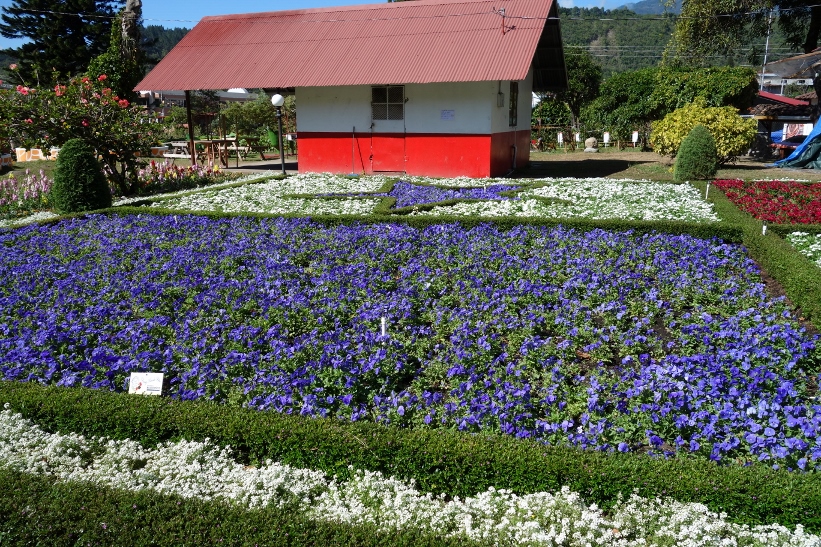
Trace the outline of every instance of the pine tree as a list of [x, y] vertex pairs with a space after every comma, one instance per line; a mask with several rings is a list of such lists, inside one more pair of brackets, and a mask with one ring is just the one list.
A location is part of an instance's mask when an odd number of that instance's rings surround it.
[[11, 5], [3, 8], [3, 13], [0, 17], [0, 35], [6, 38], [30, 40], [17, 48], [3, 51], [18, 60], [19, 75], [30, 85], [46, 85], [52, 83], [52, 74], [56, 72], [63, 78], [84, 73], [90, 60], [106, 50], [113, 18], [122, 3], [118, 0], [12, 0]]

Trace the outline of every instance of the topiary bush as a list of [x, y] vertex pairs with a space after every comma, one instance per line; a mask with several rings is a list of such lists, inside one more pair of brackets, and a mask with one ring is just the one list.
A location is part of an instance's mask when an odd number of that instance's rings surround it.
[[71, 139], [62, 146], [58, 157], [50, 197], [51, 201], [58, 212], [65, 213], [88, 211], [110, 207], [112, 203], [111, 193], [107, 181], [97, 160], [93, 149], [81, 139]]
[[741, 118], [734, 107], [706, 107], [703, 98], [692, 103], [669, 114], [662, 120], [653, 122], [650, 140], [650, 144], [657, 153], [671, 157], [676, 156], [683, 140], [696, 125], [704, 125], [714, 137], [718, 156], [719, 164], [730, 163], [748, 150], [757, 132], [757, 121]]
[[681, 182], [688, 180], [704, 180], [714, 178], [718, 167], [718, 157], [715, 140], [709, 130], [704, 125], [696, 125], [682, 142], [679, 148], [674, 167], [674, 180]]

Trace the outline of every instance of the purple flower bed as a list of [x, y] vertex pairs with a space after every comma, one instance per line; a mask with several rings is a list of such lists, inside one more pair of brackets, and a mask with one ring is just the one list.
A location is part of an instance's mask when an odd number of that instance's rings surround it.
[[682, 236], [621, 233], [524, 226], [502, 232], [489, 225], [467, 230], [454, 223], [421, 229], [390, 224], [324, 227], [303, 219], [273, 219], [131, 216], [93, 216], [0, 233], [0, 376], [6, 379], [124, 391], [131, 371], [163, 371], [170, 379], [172, 397], [187, 399], [206, 398], [281, 412], [355, 420], [368, 419], [414, 427], [445, 427], [507, 434], [604, 450], [686, 453], [726, 461], [770, 460], [775, 465], [807, 469], [821, 467], [821, 406], [812, 399], [819, 377], [804, 370], [816, 341], [799, 328], [782, 301], [766, 296], [756, 268], [739, 246]]
[[375, 197], [396, 197], [395, 209], [433, 203], [454, 199], [499, 200], [520, 199], [503, 196], [499, 193], [507, 191], [517, 190], [522, 187], [501, 184], [471, 188], [441, 188], [433, 186], [417, 185], [399, 180], [389, 193], [351, 194], [327, 194], [332, 196]]
[[394, 208], [410, 207], [430, 203], [434, 203], [454, 199], [501, 200], [514, 198], [501, 196], [500, 192], [516, 190], [521, 187], [501, 184], [488, 186], [481, 188], [441, 188], [433, 186], [423, 186], [411, 184], [403, 181], [397, 181], [394, 187], [388, 195], [397, 199]]

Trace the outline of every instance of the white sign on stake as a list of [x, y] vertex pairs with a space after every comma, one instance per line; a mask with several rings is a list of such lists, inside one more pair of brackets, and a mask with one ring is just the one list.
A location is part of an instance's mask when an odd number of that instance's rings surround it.
[[706, 187], [705, 195], [705, 199], [707, 199], [709, 191], [710, 186], [710, 182], [708, 180]]
[[161, 395], [164, 373], [132, 373], [129, 382], [129, 394], [154, 395]]
[[762, 235], [766, 235], [767, 226], [765, 225], [763, 225], [762, 230]]
[[381, 334], [382, 336], [386, 336], [386, 319], [387, 318], [383, 317], [381, 319]]

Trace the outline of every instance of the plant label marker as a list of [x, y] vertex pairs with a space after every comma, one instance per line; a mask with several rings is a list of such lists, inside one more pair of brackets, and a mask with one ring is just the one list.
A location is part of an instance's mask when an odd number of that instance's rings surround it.
[[381, 319], [381, 334], [383, 337], [386, 336], [386, 319], [387, 318], [383, 317]]
[[707, 199], [709, 191], [710, 186], [710, 182], [708, 181], [706, 186], [705, 195], [705, 199]]
[[766, 224], [762, 226], [762, 235], [766, 235], [767, 228]]
[[164, 373], [131, 373], [129, 380], [128, 394], [151, 395], [156, 395], [158, 396], [162, 394], [162, 390]]

